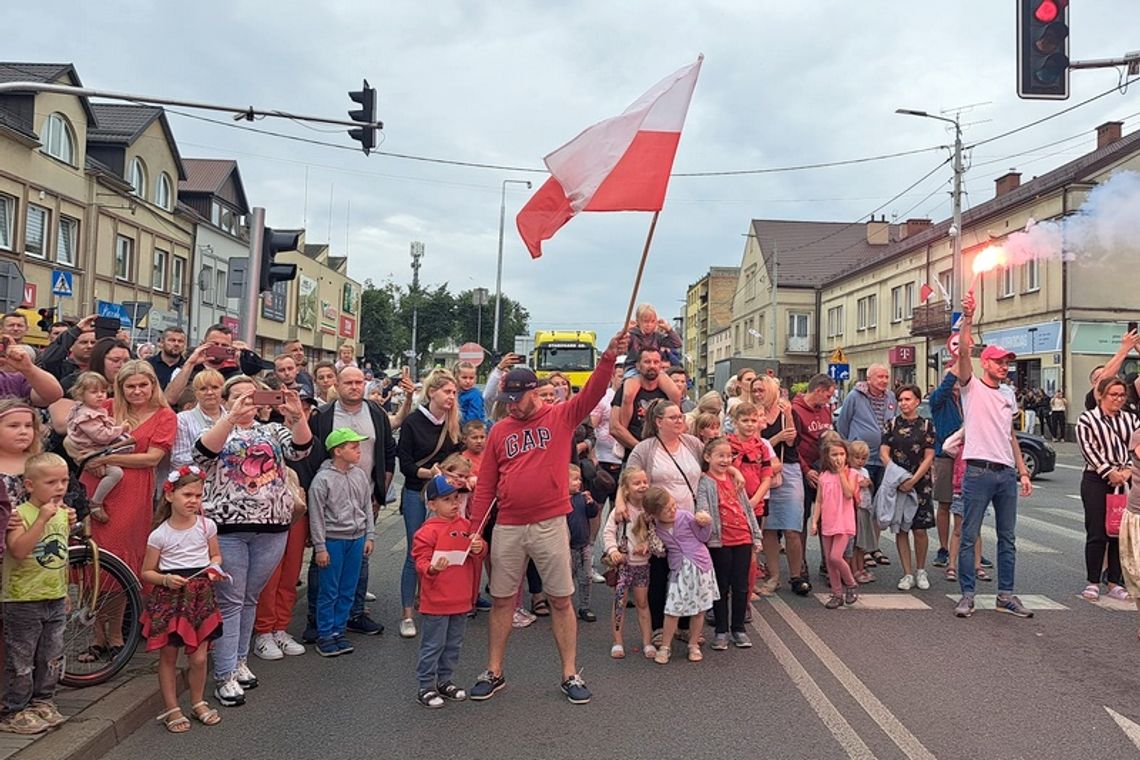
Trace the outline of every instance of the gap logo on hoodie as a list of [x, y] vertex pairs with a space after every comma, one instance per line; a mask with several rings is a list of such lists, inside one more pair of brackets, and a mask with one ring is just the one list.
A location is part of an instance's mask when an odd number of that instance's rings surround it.
[[539, 427], [532, 429], [527, 429], [507, 436], [504, 442], [504, 451], [507, 457], [511, 459], [536, 449], [546, 449], [551, 439], [551, 431], [545, 427]]

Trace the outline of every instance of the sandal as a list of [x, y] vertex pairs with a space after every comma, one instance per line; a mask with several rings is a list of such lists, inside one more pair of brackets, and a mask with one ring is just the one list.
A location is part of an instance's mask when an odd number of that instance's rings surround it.
[[1132, 598], [1124, 587], [1120, 586], [1115, 586], [1107, 592], [1107, 596], [1112, 599], [1119, 601], [1130, 601]]
[[531, 613], [539, 617], [545, 617], [550, 616], [551, 612], [547, 600], [541, 599], [531, 605]]
[[186, 732], [190, 730], [191, 726], [189, 719], [182, 714], [180, 707], [175, 707], [163, 713], [156, 717], [157, 721], [162, 723], [169, 732], [178, 734]]
[[643, 654], [646, 659], [655, 659], [657, 652], [657, 648], [654, 644], [650, 644], [643, 647]]
[[691, 662], [699, 662], [703, 660], [703, 654], [699, 645], [690, 645], [688, 648], [688, 660]]
[[657, 664], [668, 664], [671, 654], [671, 648], [668, 646], [662, 646], [657, 649], [654, 660]]
[[988, 582], [993, 580], [991, 576], [987, 573], [985, 569], [979, 567], [976, 571], [976, 579], [980, 581], [984, 581]]
[[102, 505], [93, 505], [90, 506], [88, 514], [94, 520], [102, 524], [106, 524], [110, 521], [110, 516]]
[[220, 723], [221, 718], [217, 710], [213, 708], [205, 701], [201, 701], [191, 706], [191, 710], [194, 718], [204, 725], [208, 726], [212, 726]]
[[958, 576], [957, 572], [955, 568], [947, 568], [945, 571], [945, 579], [950, 582], [955, 582], [958, 580]]
[[92, 644], [85, 650], [77, 655], [76, 660], [81, 663], [88, 664], [94, 663], [102, 660], [109, 659], [110, 651], [106, 646], [97, 644]]
[[1096, 584], [1088, 584], [1080, 594], [1081, 597], [1090, 601], [1097, 601], [1100, 596], [1100, 587]]
[[774, 595], [780, 584], [779, 578], [768, 578], [754, 590], [761, 597], [766, 597]]
[[864, 553], [864, 567], [876, 567], [877, 563], [871, 553]]
[[884, 555], [881, 551], [876, 551], [871, 554], [873, 559], [878, 565], [885, 566], [889, 566], [891, 563], [890, 559]]
[[790, 580], [789, 584], [791, 589], [796, 595], [806, 597], [812, 590], [812, 585], [805, 577], [798, 577]]
[[625, 652], [623, 644], [615, 644], [611, 647], [610, 654], [611, 658], [616, 659], [623, 659], [625, 656]]

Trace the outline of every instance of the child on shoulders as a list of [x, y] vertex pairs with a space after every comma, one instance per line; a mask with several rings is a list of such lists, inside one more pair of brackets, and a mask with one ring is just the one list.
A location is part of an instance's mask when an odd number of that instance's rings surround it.
[[[640, 389], [637, 367], [638, 358], [643, 350], [652, 349], [662, 354], [663, 362], [666, 351], [680, 349], [683, 345], [679, 336], [667, 321], [658, 318], [657, 312], [652, 305], [645, 303], [637, 307], [635, 318], [628, 331], [629, 343], [626, 354], [627, 360], [621, 392], [623, 419], [633, 419], [635, 399]], [[657, 378], [658, 386], [670, 399], [674, 399], [679, 403], [684, 394], [684, 389], [678, 388], [671, 378], [662, 369]]]

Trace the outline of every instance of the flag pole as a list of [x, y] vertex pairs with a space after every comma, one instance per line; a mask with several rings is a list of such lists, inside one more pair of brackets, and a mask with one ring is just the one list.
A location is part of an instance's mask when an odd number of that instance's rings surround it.
[[622, 326], [623, 330], [628, 324], [633, 314], [648, 254], [653, 237], [660, 212], [660, 210], [654, 212], [645, 243], [636, 276], [626, 316]]

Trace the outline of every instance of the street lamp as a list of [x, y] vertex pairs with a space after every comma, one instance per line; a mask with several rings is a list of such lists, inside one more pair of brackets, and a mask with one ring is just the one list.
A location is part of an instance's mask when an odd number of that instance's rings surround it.
[[952, 239], [951, 311], [961, 312], [961, 281], [962, 275], [961, 248], [962, 222], [961, 201], [963, 175], [961, 126], [958, 119], [931, 114], [925, 111], [909, 109], [895, 109], [897, 114], [907, 115], [943, 121], [955, 125], [954, 163], [953, 214], [952, 225], [949, 233]]
[[482, 309], [488, 300], [488, 290], [482, 287], [477, 287], [472, 293], [473, 304], [477, 307], [477, 342], [481, 347], [481, 335]]
[[501, 203], [498, 242], [497, 270], [496, 277], [496, 294], [494, 318], [494, 331], [492, 343], [492, 351], [498, 353], [501, 312], [501, 289], [505, 210], [505, 190], [508, 183], [525, 184], [529, 190], [532, 186], [530, 180], [504, 179], [501, 185]]

